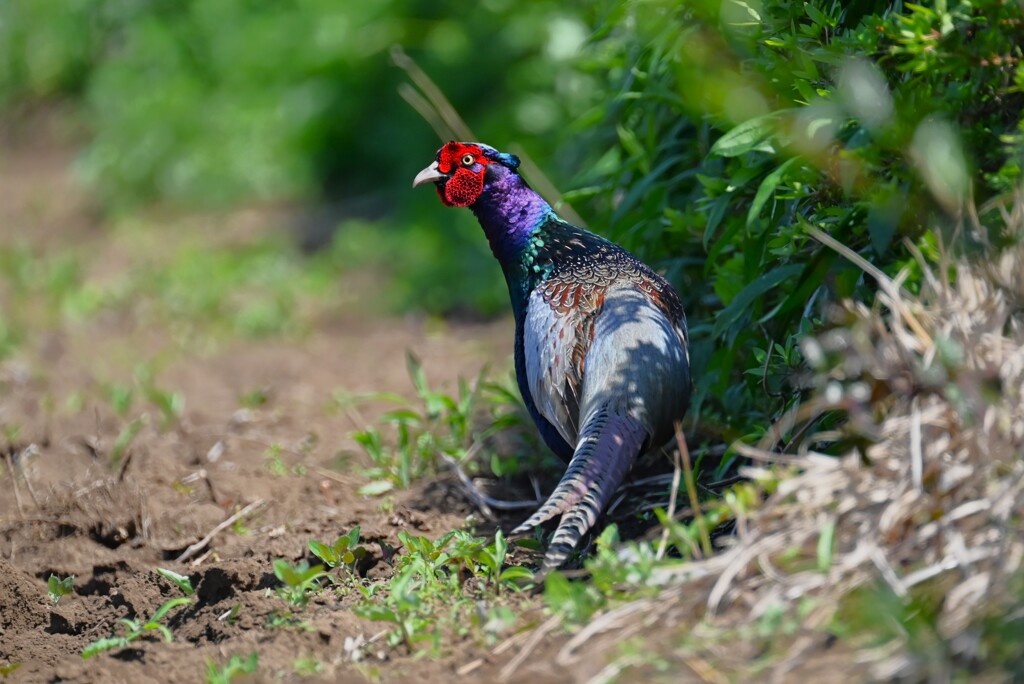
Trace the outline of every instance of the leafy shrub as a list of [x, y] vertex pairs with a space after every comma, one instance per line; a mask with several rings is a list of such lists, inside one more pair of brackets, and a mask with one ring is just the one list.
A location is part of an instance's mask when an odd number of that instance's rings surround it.
[[970, 250], [972, 244], [1007, 240], [997, 216], [984, 232], [973, 217], [976, 206], [1016, 187], [1020, 180], [1023, 26], [1018, 5], [989, 0], [924, 6], [881, 2], [712, 2], [684, 3], [626, 1], [613, 4], [588, 49], [593, 74], [607, 74], [608, 101], [579, 122], [571, 149], [581, 173], [567, 199], [584, 202], [584, 214], [605, 219], [598, 227], [659, 266], [681, 287], [690, 320], [698, 390], [693, 413], [716, 440], [760, 434], [774, 416], [799, 401], [801, 358], [793, 340], [818, 325], [829, 302], [848, 296], [869, 302], [876, 284], [838, 253], [810, 236], [817, 228], [891, 275], [906, 268], [906, 286], [915, 290], [918, 274], [911, 252], [933, 256], [939, 242]]

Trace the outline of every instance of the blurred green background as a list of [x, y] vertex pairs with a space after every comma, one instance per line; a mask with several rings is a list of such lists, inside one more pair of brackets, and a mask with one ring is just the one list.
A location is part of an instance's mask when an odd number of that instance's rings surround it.
[[[59, 102], [79, 130], [77, 171], [104, 215], [118, 221], [159, 208], [201, 211], [290, 206], [287, 238], [272, 234], [243, 253], [210, 252], [201, 241], [179, 254], [168, 272], [98, 289], [77, 273], [55, 278], [52, 260], [27, 269], [16, 244], [4, 248], [4, 273], [22, 290], [71, 284], [65, 309], [83, 316], [139, 289], [162, 293], [183, 277], [177, 306], [228, 316], [245, 311], [233, 332], [246, 335], [288, 331], [287, 312], [354, 266], [379, 268], [373, 299], [384, 312], [419, 310], [437, 315], [494, 316], [507, 310], [505, 288], [470, 212], [445, 210], [430, 191], [412, 192], [410, 178], [432, 158], [440, 137], [397, 92], [410, 77], [392, 64], [392, 48], [399, 45], [442, 90], [482, 142], [521, 151], [544, 172], [591, 228], [618, 240], [667, 274], [683, 294], [692, 330], [698, 396], [691, 414], [712, 441], [757, 435], [801, 397], [799, 335], [827, 324], [828, 303], [848, 297], [871, 302], [877, 284], [810, 234], [819, 229], [913, 289], [920, 277], [919, 258], [935, 260], [941, 243], [968, 254], [1015, 241], [999, 211], [1020, 187], [1023, 22], [1019, 2], [834, 2], [607, 0], [597, 2], [398, 0], [348, 4], [331, 0], [22, 0], [0, 4], [0, 107], [8, 118], [26, 117]], [[202, 287], [180, 274], [189, 270], [218, 275]], [[254, 292], [247, 302], [224, 305], [225, 293]], [[7, 348], [18, 342], [8, 322]], [[157, 251], [160, 240], [139, 240]]]

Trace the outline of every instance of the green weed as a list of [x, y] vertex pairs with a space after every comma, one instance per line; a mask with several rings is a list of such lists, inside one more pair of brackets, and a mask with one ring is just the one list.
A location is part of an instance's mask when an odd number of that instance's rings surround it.
[[52, 602], [57, 605], [62, 597], [73, 593], [74, 589], [74, 574], [62, 579], [52, 573], [47, 581], [48, 595]]
[[156, 408], [160, 416], [160, 431], [166, 431], [178, 425], [184, 412], [185, 398], [181, 393], [162, 389], [156, 382], [156, 374], [151, 363], [142, 363], [135, 368], [135, 376], [136, 382], [142, 393], [152, 406]]
[[419, 644], [428, 644], [433, 653], [439, 653], [444, 630], [465, 633], [467, 624], [474, 625], [485, 633], [499, 632], [515, 621], [506, 608], [496, 603], [504, 592], [515, 592], [528, 585], [534, 576], [528, 569], [518, 566], [503, 567], [508, 547], [500, 530], [492, 543], [459, 530], [447, 533], [436, 541], [402, 532], [398, 535], [406, 552], [396, 558], [394, 575], [384, 590], [378, 585], [358, 587], [364, 597], [355, 608], [357, 614], [368, 619], [390, 623], [395, 626], [388, 636], [390, 645], [403, 645], [411, 653]]
[[355, 572], [355, 568], [359, 561], [367, 555], [367, 549], [359, 545], [360, 526], [356, 526], [347, 534], [338, 537], [333, 544], [329, 545], [313, 540], [308, 542], [308, 547], [312, 553], [324, 562], [331, 570], [342, 565], [351, 574]]
[[257, 409], [266, 405], [271, 400], [267, 389], [255, 389], [242, 395], [239, 399], [239, 403], [243, 408]]
[[179, 597], [167, 601], [159, 607], [151, 618], [144, 622], [132, 619], [123, 618], [119, 621], [125, 627], [125, 633], [119, 636], [107, 637], [99, 639], [86, 646], [81, 655], [82, 659], [88, 659], [108, 650], [124, 648], [133, 642], [142, 638], [148, 633], [156, 631], [160, 633], [168, 643], [173, 641], [173, 636], [169, 628], [160, 622], [174, 609], [191, 603], [191, 598], [185, 597]]
[[209, 659], [206, 660], [206, 684], [228, 684], [239, 675], [256, 673], [258, 666], [258, 653], [254, 652], [246, 656], [232, 655], [228, 662], [222, 666], [218, 666], [215, 662]]
[[111, 449], [109, 459], [112, 468], [116, 469], [121, 462], [131, 444], [142, 430], [149, 422], [149, 414], [142, 414], [142, 415], [126, 424], [119, 433]]
[[311, 657], [302, 657], [293, 661], [292, 666], [293, 672], [298, 675], [304, 677], [310, 677], [322, 673], [324, 669], [323, 663]]
[[21, 425], [12, 422], [8, 423], [4, 422], [2, 429], [2, 435], [7, 444], [12, 444], [17, 441], [18, 436], [21, 432]]
[[117, 384], [109, 384], [103, 388], [109, 402], [115, 414], [121, 417], [125, 417], [130, 410], [133, 403], [134, 395], [134, 390], [132, 386]]
[[191, 578], [185, 575], [182, 575], [168, 569], [162, 568], [157, 568], [156, 572], [173, 584], [187, 596], [191, 596], [195, 593], [192, 585]]
[[[361, 399], [381, 399], [397, 403], [399, 407], [385, 414], [380, 421], [393, 436], [393, 441], [377, 428], [372, 426], [354, 433], [353, 437], [374, 465], [363, 472], [372, 480], [360, 489], [362, 495], [376, 496], [398, 488], [405, 488], [419, 478], [437, 473], [442, 463], [448, 461], [465, 465], [471, 470], [478, 469], [477, 461], [488, 463], [497, 476], [518, 474], [521, 464], [536, 465], [547, 451], [537, 440], [518, 394], [506, 384], [486, 382], [483, 371], [472, 384], [460, 379], [457, 394], [453, 396], [431, 388], [419, 360], [410, 353], [407, 357], [407, 366], [417, 397], [414, 402], [392, 395], [370, 395]], [[338, 397], [337, 401], [352, 402], [349, 397]]]
[[304, 559], [294, 566], [283, 559], [276, 559], [273, 563], [274, 575], [285, 585], [276, 589], [277, 595], [294, 606], [301, 607], [307, 604], [311, 593], [320, 589], [320, 578], [326, 578], [328, 574], [321, 565], [310, 566], [308, 562]]
[[274, 442], [265, 450], [264, 455], [267, 470], [272, 474], [281, 477], [288, 476], [289, 470], [283, 459], [283, 448], [281, 444]]

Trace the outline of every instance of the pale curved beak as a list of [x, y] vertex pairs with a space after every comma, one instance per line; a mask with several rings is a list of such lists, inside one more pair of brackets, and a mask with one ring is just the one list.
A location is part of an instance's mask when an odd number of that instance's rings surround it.
[[429, 166], [418, 173], [414, 179], [412, 187], [416, 187], [426, 183], [441, 180], [447, 178], [446, 175], [439, 171], [437, 162], [436, 161]]

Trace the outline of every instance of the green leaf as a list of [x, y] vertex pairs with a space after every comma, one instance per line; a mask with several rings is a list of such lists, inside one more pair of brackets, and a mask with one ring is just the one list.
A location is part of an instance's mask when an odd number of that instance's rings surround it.
[[[718, 226], [726, 214], [730, 204], [733, 195], [730, 193], [720, 197], [715, 200], [709, 213], [703, 234], [703, 245], [706, 249]], [[731, 224], [726, 231], [726, 236], [735, 232], [739, 224]], [[731, 227], [735, 225], [736, 228]]]
[[363, 618], [375, 621], [382, 621], [396, 623], [400, 622], [399, 616], [391, 609], [384, 605], [376, 604], [363, 604], [355, 608], [356, 614]]
[[424, 370], [418, 357], [410, 351], [407, 351], [406, 358], [408, 372], [418, 393], [422, 395], [428, 391], [428, 386]]
[[806, 307], [815, 290], [821, 286], [832, 265], [838, 257], [837, 253], [831, 250], [819, 250], [808, 262], [797, 284], [780, 304], [761, 318], [759, 322], [764, 322], [777, 315], [784, 315], [795, 309]]
[[170, 611], [180, 606], [190, 604], [192, 599], [188, 597], [177, 597], [166, 602], [159, 607], [152, 617], [151, 622], [158, 622], [164, 618]]
[[157, 573], [171, 582], [183, 592], [186, 596], [190, 596], [194, 594], [194, 589], [192, 585], [190, 577], [182, 575], [168, 569], [162, 568], [157, 568]]
[[312, 553], [326, 563], [328, 566], [333, 567], [339, 563], [339, 558], [333, 549], [318, 541], [312, 540], [306, 544]]
[[734, 127], [718, 139], [711, 147], [710, 154], [725, 157], [734, 157], [754, 151], [774, 153], [775, 149], [770, 140], [776, 129], [775, 123], [780, 113], [774, 112], [747, 120]]
[[363, 496], [378, 496], [394, 489], [395, 485], [391, 481], [385, 480], [377, 480], [364, 485], [358, 489], [358, 493]]
[[508, 543], [501, 530], [496, 530], [494, 548], [494, 557], [499, 567], [504, 563], [507, 553]]
[[88, 659], [108, 650], [125, 647], [131, 642], [124, 637], [108, 637], [99, 639], [86, 646], [81, 655], [82, 659]]
[[800, 157], [793, 157], [782, 164], [764, 178], [758, 188], [747, 215], [746, 225], [749, 227], [755, 220], [759, 216], [762, 209], [769, 199], [773, 197], [775, 191], [786, 172]]
[[804, 3], [804, 9], [814, 23], [823, 28], [834, 28], [836, 23], [818, 9], [809, 3]]
[[822, 572], [828, 572], [831, 567], [834, 549], [835, 529], [835, 519], [830, 519], [823, 527], [820, 534], [817, 547], [817, 563], [818, 569]]
[[792, 264], [779, 267], [761, 276], [745, 286], [736, 296], [729, 305], [719, 312], [712, 331], [712, 337], [718, 337], [745, 314], [749, 309], [754, 300], [783, 282], [798, 275], [805, 267], [801, 264]]
[[47, 583], [48, 589], [48, 594], [51, 600], [55, 605], [59, 602], [60, 598], [73, 592], [74, 575], [61, 579], [51, 573]]
[[534, 581], [534, 573], [527, 568], [520, 566], [511, 566], [502, 571], [498, 579], [503, 582], [516, 582], [520, 580], [527, 581]]

